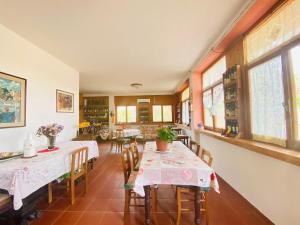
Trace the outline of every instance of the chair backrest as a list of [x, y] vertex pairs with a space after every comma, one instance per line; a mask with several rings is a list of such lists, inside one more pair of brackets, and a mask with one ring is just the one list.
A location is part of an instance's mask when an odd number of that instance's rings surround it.
[[71, 177], [72, 179], [76, 179], [81, 176], [87, 173], [88, 149], [88, 147], [83, 147], [78, 149], [73, 152], [72, 153], [71, 172]]
[[124, 137], [124, 133], [123, 129], [116, 129], [116, 137], [119, 138], [123, 138]]
[[180, 141], [188, 147], [189, 147], [189, 138], [191, 138], [187, 135], [178, 135], [177, 138], [178, 141]]
[[200, 145], [195, 142], [196, 141], [190, 140], [190, 144], [189, 147], [191, 151], [193, 151], [198, 157], [200, 150]]
[[139, 157], [138, 146], [137, 142], [133, 142], [135, 143], [131, 143], [130, 146], [130, 150], [132, 158], [133, 166], [134, 167], [138, 164], [139, 160]]
[[173, 128], [171, 129], [177, 133], [177, 135], [181, 135], [182, 133], [182, 129], [180, 128]]
[[211, 167], [212, 166], [213, 158], [211, 154], [208, 150], [202, 149], [201, 152], [200, 156], [201, 160], [203, 160], [207, 165]]
[[121, 156], [123, 169], [124, 177], [124, 181], [125, 185], [127, 183], [131, 173], [131, 163], [130, 159], [129, 150], [128, 148], [123, 148], [122, 151]]

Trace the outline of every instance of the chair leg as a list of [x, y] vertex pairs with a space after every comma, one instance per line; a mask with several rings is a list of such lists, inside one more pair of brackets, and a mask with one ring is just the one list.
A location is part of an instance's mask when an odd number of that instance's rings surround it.
[[157, 212], [157, 189], [156, 187], [152, 187], [151, 190], [152, 200], [153, 212]]
[[125, 205], [124, 210], [125, 212], [129, 212], [130, 197], [130, 190], [125, 190]]
[[111, 140], [111, 145], [110, 152], [112, 152], [114, 144], [113, 140], [112, 142]]
[[206, 225], [209, 225], [209, 217], [207, 203], [207, 194], [205, 193], [203, 193], [204, 205], [205, 211], [205, 215], [206, 219], [205, 217], [206, 223]]
[[84, 176], [84, 183], [85, 181], [84, 186], [84, 196], [87, 192], [88, 178], [87, 173], [87, 171]]
[[181, 188], [178, 187], [177, 190], [177, 221], [176, 225], [180, 225], [181, 219], [181, 207], [182, 209], [181, 200]]
[[49, 204], [52, 203], [53, 199], [53, 194], [52, 190], [53, 192], [52, 187], [52, 183], [51, 181], [48, 185], [48, 202]]
[[71, 179], [70, 178], [71, 193], [70, 194], [71, 204], [73, 205], [75, 202], [75, 181]]

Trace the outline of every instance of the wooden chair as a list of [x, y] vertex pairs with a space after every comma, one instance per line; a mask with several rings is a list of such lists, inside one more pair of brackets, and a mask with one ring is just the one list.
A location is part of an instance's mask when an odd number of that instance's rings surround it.
[[[70, 201], [72, 205], [75, 203], [75, 181], [82, 177], [84, 178], [84, 194], [86, 193], [87, 189], [87, 181], [88, 161], [88, 149], [87, 147], [83, 147], [72, 152], [71, 159], [71, 169], [70, 173], [66, 175], [67, 187], [68, 191], [70, 186]], [[48, 203], [51, 203], [53, 198], [52, 193], [53, 185], [51, 181], [48, 185]]]
[[146, 141], [145, 129], [141, 128], [141, 134], [135, 137], [135, 142], [142, 144], [144, 150], [145, 147]]
[[116, 129], [115, 134], [113, 131], [112, 133], [111, 144], [111, 148], [110, 152], [115, 146], [116, 150], [115, 153], [117, 154], [121, 153], [123, 148], [125, 144], [130, 144], [130, 139], [124, 137], [124, 133], [123, 129]]
[[132, 164], [132, 168], [134, 171], [138, 171], [139, 170], [140, 160], [138, 148], [138, 146], [137, 142], [133, 142], [135, 143], [131, 143], [130, 146], [129, 150], [131, 154]]
[[171, 129], [176, 132], [177, 135], [181, 135], [182, 133], [182, 128], [178, 128], [175, 127]]
[[11, 224], [15, 224], [13, 220], [13, 218], [10, 212], [13, 208], [13, 204], [11, 195], [7, 194], [0, 193], [0, 224], [5, 224], [9, 225]]
[[[182, 196], [183, 193], [190, 194], [188, 195], [194, 194], [194, 191], [190, 188], [187, 186], [177, 186], [176, 190], [177, 196], [177, 204], [178, 210], [177, 219], [177, 223], [175, 224], [179, 225], [181, 221], [181, 215], [182, 211], [191, 211], [194, 209], [183, 208], [182, 205], [183, 202], [188, 202], [195, 201], [192, 199], [183, 199]], [[204, 214], [206, 217], [206, 225], [209, 225], [209, 220], [207, 204], [207, 192], [205, 191], [200, 191], [200, 199], [201, 205], [200, 212], [204, 213]], [[213, 159], [210, 152], [204, 149], [202, 149], [200, 157], [207, 165], [211, 167]]]
[[199, 156], [200, 149], [200, 145], [195, 142], [196, 141], [190, 140], [189, 147], [191, 151], [195, 153], [195, 155]]
[[[132, 162], [131, 164], [129, 149], [124, 147], [121, 154], [123, 170], [124, 178], [125, 198], [125, 203], [124, 210], [125, 212], [129, 212], [131, 206], [140, 207], [144, 207], [144, 204], [137, 204], [137, 200], [144, 199], [144, 197], [138, 196], [133, 190], [137, 173], [136, 171], [132, 171]], [[157, 194], [155, 189], [151, 188], [151, 198], [153, 202], [152, 204], [153, 208], [152, 208], [155, 212], [157, 208], [156, 203], [156, 198]], [[134, 200], [134, 204], [130, 204], [132, 199]]]
[[177, 141], [180, 141], [188, 147], [189, 143], [189, 136], [187, 135], [178, 135], [177, 137]]

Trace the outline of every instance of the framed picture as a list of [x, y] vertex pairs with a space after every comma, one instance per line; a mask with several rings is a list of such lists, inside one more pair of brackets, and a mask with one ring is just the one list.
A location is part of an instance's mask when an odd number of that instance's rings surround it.
[[60, 90], [57, 89], [56, 92], [56, 110], [57, 112], [66, 113], [73, 113], [74, 111], [74, 94], [72, 93], [67, 92]]
[[24, 127], [26, 123], [26, 79], [0, 72], [0, 128], [20, 127]]

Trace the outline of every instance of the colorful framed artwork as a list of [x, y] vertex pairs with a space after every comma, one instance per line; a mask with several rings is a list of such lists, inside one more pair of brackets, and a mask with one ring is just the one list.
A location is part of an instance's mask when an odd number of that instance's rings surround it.
[[26, 125], [26, 79], [0, 72], [0, 128], [23, 127]]
[[74, 94], [72, 93], [67, 92], [60, 90], [57, 89], [56, 92], [56, 111], [62, 113], [73, 113], [74, 111]]

